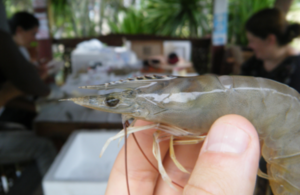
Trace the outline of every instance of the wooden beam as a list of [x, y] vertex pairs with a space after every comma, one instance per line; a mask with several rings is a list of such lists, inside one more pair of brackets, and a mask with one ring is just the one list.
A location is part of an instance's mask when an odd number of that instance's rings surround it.
[[288, 12], [293, 1], [294, 0], [276, 0], [274, 6], [275, 7], [279, 9], [285, 13], [286, 15], [287, 13]]

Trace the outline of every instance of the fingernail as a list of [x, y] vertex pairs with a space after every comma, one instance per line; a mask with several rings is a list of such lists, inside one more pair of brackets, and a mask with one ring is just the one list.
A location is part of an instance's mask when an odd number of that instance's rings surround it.
[[242, 154], [246, 149], [250, 140], [250, 138], [248, 134], [243, 130], [233, 125], [221, 123], [218, 123], [213, 126], [208, 135], [208, 139], [206, 147], [206, 151], [214, 152], [229, 153]]

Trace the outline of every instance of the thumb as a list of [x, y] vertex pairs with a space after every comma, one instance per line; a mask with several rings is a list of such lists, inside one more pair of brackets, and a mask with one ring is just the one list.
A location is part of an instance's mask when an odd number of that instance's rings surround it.
[[252, 124], [246, 119], [238, 115], [227, 115], [218, 119], [212, 126], [204, 143], [188, 183], [184, 189], [184, 194], [187, 195], [201, 194], [228, 195], [252, 195], [254, 190], [260, 154], [258, 134]]

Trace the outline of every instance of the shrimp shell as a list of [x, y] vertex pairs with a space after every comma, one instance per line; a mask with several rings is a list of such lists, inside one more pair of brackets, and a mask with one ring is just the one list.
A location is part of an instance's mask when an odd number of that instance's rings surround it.
[[[157, 129], [170, 133], [176, 136], [181, 136], [198, 137], [208, 131], [213, 123], [221, 116], [229, 114], [238, 114], [248, 119], [255, 126], [262, 144], [262, 155], [265, 159], [267, 163], [267, 175], [260, 173], [258, 174], [269, 179], [272, 190], [275, 195], [291, 195], [300, 194], [300, 108], [299, 95], [297, 91], [283, 84], [268, 79], [239, 76], [220, 76], [208, 75], [193, 77], [159, 76], [144, 76], [117, 82], [107, 83], [103, 85], [82, 87], [85, 88], [102, 90], [107, 89], [124, 89], [123, 92], [69, 99], [80, 105], [103, 111], [123, 114], [128, 118], [142, 119], [155, 122]], [[156, 144], [154, 153], [158, 153], [157, 147], [160, 145]], [[159, 135], [156, 134], [157, 140], [159, 143]], [[108, 100], [114, 100], [112, 105]], [[128, 132], [138, 131], [133, 129]], [[164, 180], [169, 180], [163, 175]], [[124, 136], [120, 132], [119, 137]]]

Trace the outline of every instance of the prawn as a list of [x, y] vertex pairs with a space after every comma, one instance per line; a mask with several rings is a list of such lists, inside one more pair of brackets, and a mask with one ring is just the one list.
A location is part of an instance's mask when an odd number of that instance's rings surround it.
[[[122, 89], [122, 92], [116, 92], [103, 95], [97, 95], [66, 99], [80, 105], [102, 111], [122, 114], [124, 121], [132, 118], [151, 121], [155, 124], [141, 127], [135, 127], [129, 126], [107, 141], [102, 150], [101, 156], [110, 141], [126, 136], [125, 129], [129, 134], [147, 129], [154, 128], [158, 130], [154, 134], [153, 153], [158, 162], [158, 168], [163, 180], [172, 185], [172, 181], [164, 169], [160, 155], [159, 141], [170, 140], [171, 157], [173, 152], [172, 145], [179, 144], [195, 144], [203, 141], [207, 132], [216, 119], [224, 115], [235, 114], [245, 117], [255, 126], [261, 142], [262, 154], [267, 163], [267, 174], [259, 170], [258, 175], [269, 180], [274, 195], [294, 195], [300, 193], [300, 171], [299, 167], [300, 153], [300, 96], [297, 91], [283, 84], [268, 79], [240, 76], [223, 76], [207, 75], [191, 77], [163, 76], [152, 75], [154, 76], [144, 76], [108, 83], [101, 85], [80, 87], [91, 89], [101, 90], [110, 89]], [[177, 167], [183, 172], [187, 172], [176, 159], [172, 158]]]

